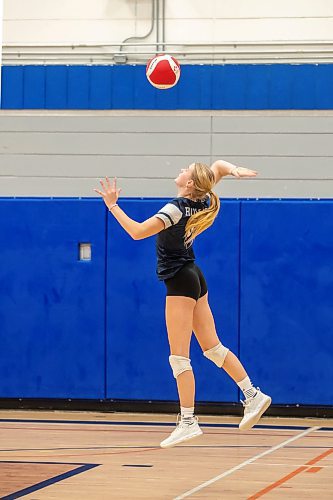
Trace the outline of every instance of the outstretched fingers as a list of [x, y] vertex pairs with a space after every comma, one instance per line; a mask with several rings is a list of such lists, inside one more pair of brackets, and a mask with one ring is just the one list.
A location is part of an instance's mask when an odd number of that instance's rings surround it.
[[100, 182], [102, 190], [94, 189], [94, 191], [100, 195], [103, 199], [105, 203], [108, 207], [117, 204], [117, 202], [121, 189], [117, 189], [117, 179], [115, 178], [114, 177], [112, 181], [106, 176], [104, 179], [100, 179], [99, 183]]
[[235, 169], [235, 176], [239, 178], [240, 177], [253, 177], [257, 176], [258, 172], [257, 171], [242, 167], [237, 167], [237, 169]]

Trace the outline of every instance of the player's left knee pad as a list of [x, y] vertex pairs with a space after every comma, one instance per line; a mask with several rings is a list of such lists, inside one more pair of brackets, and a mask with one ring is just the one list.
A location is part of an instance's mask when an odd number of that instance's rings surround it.
[[172, 368], [174, 377], [176, 378], [182, 373], [186, 371], [192, 370], [190, 359], [182, 356], [174, 355], [169, 355], [169, 360], [171, 367]]
[[203, 352], [204, 356], [211, 360], [213, 362], [219, 367], [221, 368], [223, 365], [226, 357], [229, 351], [229, 349], [222, 345], [221, 341], [219, 344], [212, 348], [208, 350]]

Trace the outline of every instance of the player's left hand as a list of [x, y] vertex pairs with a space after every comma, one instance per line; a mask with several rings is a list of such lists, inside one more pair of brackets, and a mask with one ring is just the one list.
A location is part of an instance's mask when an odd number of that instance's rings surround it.
[[96, 192], [102, 197], [105, 203], [108, 208], [116, 203], [117, 203], [121, 189], [117, 189], [117, 180], [118, 179], [114, 178], [111, 185], [109, 178], [105, 176], [105, 181], [101, 180], [100, 181], [103, 191], [102, 191], [95, 189], [93, 190]]
[[258, 173], [258, 172], [247, 168], [241, 167], [235, 167], [229, 174], [237, 178], [248, 177], [255, 177]]

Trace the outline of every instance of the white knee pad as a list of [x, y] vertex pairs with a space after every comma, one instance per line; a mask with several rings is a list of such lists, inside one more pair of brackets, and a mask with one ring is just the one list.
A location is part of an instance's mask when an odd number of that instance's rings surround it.
[[213, 362], [219, 367], [221, 368], [223, 365], [226, 357], [229, 351], [229, 349], [222, 345], [221, 341], [219, 344], [212, 348], [208, 350], [203, 352], [204, 356], [211, 360]]
[[190, 359], [182, 356], [174, 355], [169, 355], [169, 360], [171, 367], [172, 368], [174, 377], [176, 378], [182, 373], [186, 371], [192, 370]]

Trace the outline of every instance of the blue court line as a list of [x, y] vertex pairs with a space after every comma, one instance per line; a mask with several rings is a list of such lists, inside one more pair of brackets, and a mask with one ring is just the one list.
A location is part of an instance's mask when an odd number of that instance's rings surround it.
[[[38, 419], [34, 420], [26, 419], [0, 419], [0, 422], [25, 423], [45, 423], [50, 424], [54, 423], [67, 424], [100, 425], [116, 425], [124, 426], [122, 425], [135, 426], [170, 426], [175, 425], [175, 422], [143, 422], [125, 421], [121, 422], [117, 421], [98, 421], [54, 420], [44, 420]], [[305, 430], [309, 428], [309, 426], [276, 425], [275, 425], [259, 424], [254, 427], [258, 429], [274, 429], [297, 430]], [[199, 423], [203, 427], [238, 428], [238, 424], [226, 423]], [[331, 428], [322, 428], [324, 429], [333, 431], [333, 427]]]
[[[20, 461], [14, 460], [0, 460], [0, 463], [11, 463], [15, 464], [16, 463], [43, 464], [52, 465], [56, 464], [57, 465], [71, 465], [75, 466], [75, 465], [79, 466], [83, 466], [90, 465], [94, 467], [101, 464], [88, 464], [80, 462], [81, 463], [69, 462], [57, 462], [51, 461], [53, 462], [43, 461], [38, 461], [18, 460]], [[6, 450], [1, 450], [4, 451], [8, 451]]]
[[[53, 484], [91, 469], [96, 467], [101, 464], [85, 464], [73, 470], [53, 477], [44, 481], [42, 481], [31, 486], [15, 492], [9, 495], [1, 497], [1, 500], [14, 500], [41, 489]], [[34, 462], [10, 461], [12, 462], [5, 461], [5, 463], [15, 463], [20, 464], [20, 463], [43, 464], [49, 464], [78, 465], [76, 464], [67, 463], [51, 462]]]

